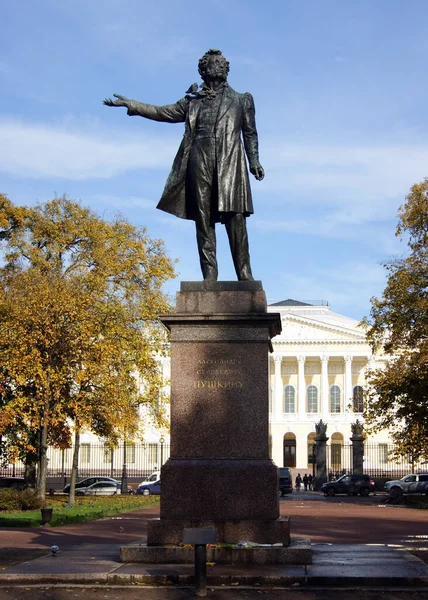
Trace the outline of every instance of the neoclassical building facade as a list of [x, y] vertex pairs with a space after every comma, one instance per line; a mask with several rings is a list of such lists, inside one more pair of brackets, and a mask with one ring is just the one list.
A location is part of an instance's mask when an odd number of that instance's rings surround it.
[[[363, 421], [364, 391], [367, 370], [380, 367], [386, 360], [379, 356], [374, 356], [365, 338], [365, 332], [356, 320], [333, 312], [325, 302], [311, 304], [289, 299], [269, 305], [268, 311], [281, 313], [282, 333], [273, 339], [273, 352], [269, 357], [270, 379], [270, 439], [272, 460], [279, 466], [287, 466], [304, 471], [311, 468], [311, 447], [315, 433], [315, 423], [321, 419], [328, 425], [327, 434], [333, 447], [330, 457], [332, 470], [341, 469], [340, 445], [348, 444], [351, 436], [351, 424], [357, 420]], [[382, 432], [370, 440], [385, 445], [389, 442], [387, 432]]]
[[[367, 370], [383, 366], [386, 360], [381, 356], [374, 356], [365, 338], [365, 332], [356, 320], [333, 312], [326, 302], [306, 303], [294, 300], [286, 300], [268, 305], [268, 311], [280, 313], [283, 333], [273, 338], [273, 352], [269, 356], [269, 408], [271, 457], [277, 466], [287, 466], [303, 472], [312, 470], [311, 455], [316, 422], [322, 419], [327, 425], [327, 434], [329, 438], [329, 467], [335, 472], [344, 467], [344, 446], [350, 444], [351, 426], [356, 420], [363, 421], [364, 391]], [[143, 426], [142, 438], [153, 454], [152, 462], [158, 466], [161, 443], [169, 447], [169, 433], [166, 429], [159, 432], [149, 412], [141, 408], [141, 417]], [[170, 358], [161, 358], [160, 363], [165, 383], [164, 393], [168, 394], [170, 375]], [[367, 440], [385, 447], [385, 461], [387, 456], [388, 432], [384, 431]], [[81, 436], [82, 446], [97, 442], [97, 438], [88, 431]], [[168, 458], [165, 451], [162, 458]]]

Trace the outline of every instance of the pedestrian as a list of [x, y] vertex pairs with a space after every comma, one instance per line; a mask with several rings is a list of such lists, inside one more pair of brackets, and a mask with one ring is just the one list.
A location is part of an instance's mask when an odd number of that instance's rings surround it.
[[310, 491], [314, 490], [313, 489], [313, 478], [312, 474], [309, 474], [308, 477], [308, 486]]
[[295, 481], [296, 491], [300, 492], [301, 482], [302, 484], [302, 479], [300, 473], [297, 474]]
[[305, 476], [304, 474], [303, 479], [304, 491], [307, 491], [308, 489], [308, 476], [305, 472]]

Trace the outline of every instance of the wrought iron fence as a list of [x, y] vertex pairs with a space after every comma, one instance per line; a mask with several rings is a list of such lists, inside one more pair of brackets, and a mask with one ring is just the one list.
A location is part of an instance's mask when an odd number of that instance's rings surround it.
[[343, 474], [348, 473], [352, 473], [353, 469], [353, 453], [352, 444], [347, 444], [333, 443], [326, 446], [326, 462], [328, 477], [330, 479], [336, 479]]
[[418, 461], [414, 460], [412, 455], [404, 456], [397, 458], [393, 458], [394, 449], [394, 445], [385, 443], [380, 443], [376, 444], [367, 442], [364, 447], [364, 472], [375, 477], [387, 478], [392, 479], [400, 478], [410, 473], [424, 472], [428, 472], [428, 462], [422, 460]]
[[[80, 443], [78, 470], [78, 476], [83, 477], [100, 475], [120, 478], [125, 463], [128, 477], [144, 477], [157, 470], [166, 462], [170, 455], [170, 445], [165, 443], [151, 443], [143, 444], [131, 443], [121, 444], [113, 448], [106, 444], [92, 444]], [[69, 477], [71, 473], [74, 448], [63, 449], [48, 448], [48, 477]], [[24, 465], [21, 461], [14, 464], [5, 465], [0, 470], [0, 476], [22, 476], [24, 472]]]
[[[365, 474], [378, 478], [397, 479], [402, 477], [410, 473], [423, 472], [428, 472], [428, 462], [414, 460], [411, 455], [395, 458], [393, 458], [395, 446], [387, 443], [379, 443], [365, 442], [364, 449], [363, 469]], [[353, 448], [352, 444], [344, 444], [335, 443], [327, 445], [326, 452], [328, 476], [336, 478], [340, 475], [353, 472]]]
[[[100, 475], [120, 478], [125, 463], [128, 477], [142, 478], [159, 469], [170, 456], [170, 445], [161, 442], [144, 444], [132, 443], [121, 444], [113, 448], [106, 444], [93, 444], [81, 443], [80, 447], [78, 469], [78, 476], [83, 477]], [[386, 443], [373, 443], [367, 442], [364, 446], [364, 473], [379, 478], [396, 479], [413, 472], [428, 472], [428, 462], [418, 461], [413, 460], [411, 456], [407, 457], [393, 458], [394, 446]], [[333, 443], [327, 445], [326, 452], [327, 469], [329, 476], [335, 478], [341, 474], [353, 472], [353, 451], [352, 444]], [[64, 450], [48, 448], [48, 477], [57, 478], [66, 478], [70, 476], [72, 467], [73, 447]], [[0, 466], [0, 476], [22, 476], [24, 472], [24, 465], [20, 461], [13, 464]], [[308, 462], [308, 467], [312, 468], [312, 455]]]

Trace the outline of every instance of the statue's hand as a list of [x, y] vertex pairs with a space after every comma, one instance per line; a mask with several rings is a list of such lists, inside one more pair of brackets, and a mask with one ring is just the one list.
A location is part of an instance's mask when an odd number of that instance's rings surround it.
[[115, 107], [129, 107], [129, 104], [130, 100], [124, 96], [116, 94], [112, 94], [118, 100], [113, 100], [110, 98], [106, 98], [103, 102], [104, 105]]
[[260, 181], [263, 180], [263, 179], [265, 175], [263, 167], [262, 167], [259, 162], [250, 168], [250, 172], [255, 176], [256, 180]]

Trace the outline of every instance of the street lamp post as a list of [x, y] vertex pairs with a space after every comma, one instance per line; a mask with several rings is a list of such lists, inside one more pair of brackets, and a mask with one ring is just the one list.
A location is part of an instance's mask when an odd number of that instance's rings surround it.
[[121, 483], [121, 493], [123, 494], [127, 494], [128, 492], [128, 487], [127, 466], [126, 443], [126, 439], [124, 439], [123, 448], [123, 465]]
[[65, 450], [63, 447], [61, 450], [61, 468], [64, 485], [65, 486], [67, 482], [66, 480], [65, 467]]
[[161, 435], [159, 442], [160, 440], [160, 468], [162, 468], [163, 462], [163, 448], [165, 441], [164, 437], [162, 436]]

